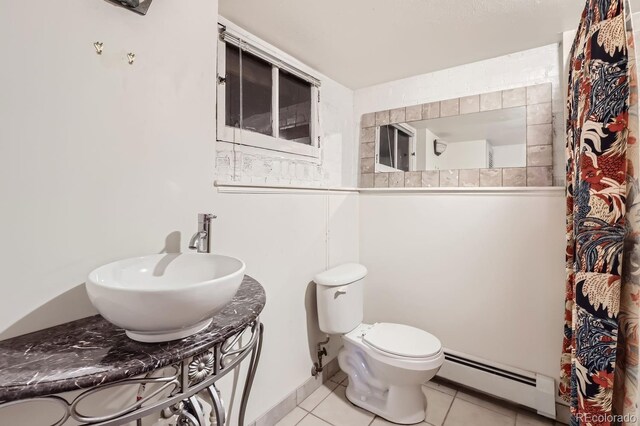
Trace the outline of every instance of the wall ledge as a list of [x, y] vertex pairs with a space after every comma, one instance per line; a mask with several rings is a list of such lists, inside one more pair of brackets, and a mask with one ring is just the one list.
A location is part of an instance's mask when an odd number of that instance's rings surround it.
[[293, 193], [302, 194], [330, 194], [341, 193], [346, 194], [350, 193], [355, 194], [359, 193], [359, 188], [339, 187], [334, 187], [283, 185], [253, 184], [233, 182], [227, 182], [215, 181], [213, 186], [217, 188], [219, 193], [263, 194]]
[[533, 196], [537, 195], [552, 196], [565, 196], [565, 187], [449, 187], [417, 187], [415, 188], [363, 188], [359, 189], [360, 193], [366, 195], [373, 194], [377, 195], [392, 194], [394, 195], [403, 194], [407, 195], [412, 194], [437, 195], [514, 195]]
[[550, 196], [565, 196], [565, 187], [483, 187], [427, 187], [405, 188], [362, 188], [340, 187], [326, 187], [256, 184], [214, 181], [214, 185], [220, 193], [267, 194], [288, 193], [311, 194], [344, 193], [348, 193], [368, 195], [372, 194], [381, 195], [415, 194], [434, 195], [513, 195], [533, 196], [537, 195]]

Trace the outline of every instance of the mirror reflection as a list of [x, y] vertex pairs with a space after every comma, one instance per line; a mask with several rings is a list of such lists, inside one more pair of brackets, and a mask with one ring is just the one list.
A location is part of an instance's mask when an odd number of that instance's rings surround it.
[[376, 134], [376, 159], [375, 172], [459, 169], [509, 168], [526, 166], [526, 107], [517, 107], [484, 112], [403, 123], [378, 126]]

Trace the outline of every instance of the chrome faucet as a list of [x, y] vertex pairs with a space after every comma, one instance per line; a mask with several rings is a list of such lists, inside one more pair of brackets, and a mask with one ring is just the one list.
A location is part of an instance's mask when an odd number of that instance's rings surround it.
[[189, 249], [193, 250], [197, 250], [198, 253], [210, 253], [210, 245], [211, 223], [212, 220], [218, 217], [212, 214], [208, 214], [200, 213], [198, 216], [198, 231], [191, 238], [189, 245]]

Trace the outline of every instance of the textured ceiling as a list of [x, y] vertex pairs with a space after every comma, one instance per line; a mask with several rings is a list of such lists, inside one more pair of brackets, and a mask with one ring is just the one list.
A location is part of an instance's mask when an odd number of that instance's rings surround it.
[[221, 15], [335, 80], [354, 89], [541, 46], [560, 41], [562, 31], [576, 28], [584, 4], [583, 0], [219, 0], [219, 11]]

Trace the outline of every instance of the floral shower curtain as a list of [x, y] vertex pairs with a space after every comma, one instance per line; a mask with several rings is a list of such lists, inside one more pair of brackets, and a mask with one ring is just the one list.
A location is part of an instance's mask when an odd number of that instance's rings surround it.
[[638, 425], [638, 314], [640, 307], [640, 191], [637, 177], [639, 161], [636, 139], [638, 125], [635, 56], [629, 10], [622, 0], [587, 0], [571, 53], [570, 61], [567, 112], [567, 271], [565, 325], [560, 392], [570, 405], [573, 425]]

